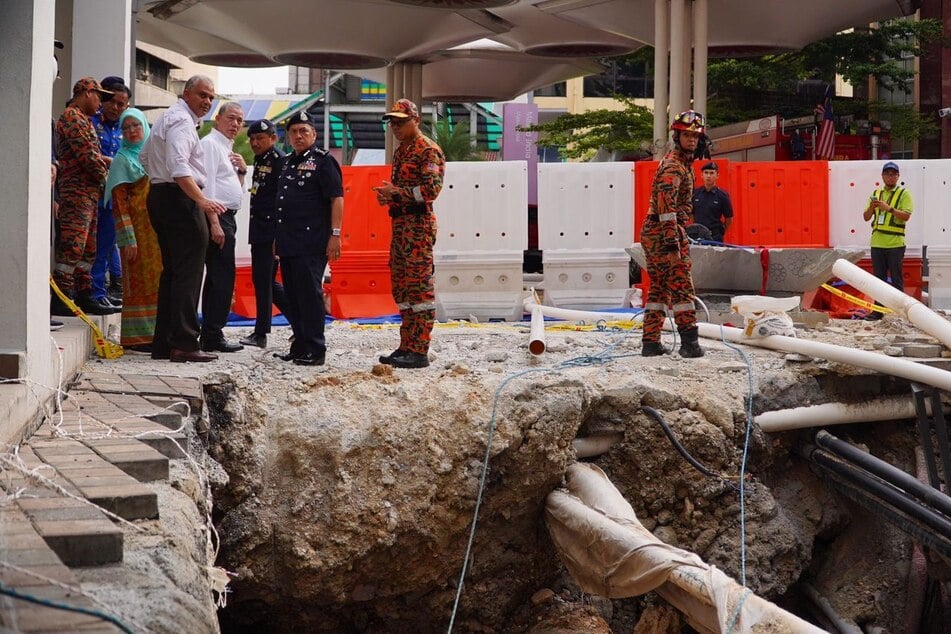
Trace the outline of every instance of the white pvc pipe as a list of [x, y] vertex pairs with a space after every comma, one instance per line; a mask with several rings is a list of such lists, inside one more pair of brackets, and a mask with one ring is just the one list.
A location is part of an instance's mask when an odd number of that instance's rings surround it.
[[939, 315], [917, 300], [844, 259], [839, 259], [834, 264], [832, 270], [833, 274], [897, 313], [928, 334], [933, 336], [947, 346], [951, 347], [951, 322]]
[[[792, 352], [871, 369], [886, 375], [896, 376], [946, 390], [951, 390], [951, 372], [920, 364], [900, 358], [889, 357], [883, 354], [835, 345], [778, 335], [763, 337], [747, 337], [742, 330], [736, 328], [705, 323], [698, 323], [700, 337], [720, 340], [721, 336], [728, 341], [787, 352]], [[665, 321], [665, 328], [671, 329], [671, 325]]]
[[531, 320], [530, 335], [529, 350], [533, 355], [538, 356], [544, 353], [546, 349], [545, 333], [544, 316], [541, 310], [536, 305], [531, 312]]
[[623, 440], [624, 434], [621, 432], [611, 432], [580, 438], [576, 438], [572, 443], [577, 458], [581, 459], [595, 457], [602, 455], [608, 451], [614, 446]]
[[[866, 422], [903, 420], [916, 417], [915, 402], [909, 397], [895, 397], [878, 399], [857, 403], [833, 403], [765, 412], [755, 417], [754, 420], [764, 432], [777, 432], [810, 427]], [[927, 407], [930, 415], [930, 400], [927, 400]]]
[[531, 313], [537, 308], [541, 310], [543, 316], [555, 319], [574, 322], [584, 322], [590, 324], [595, 324], [600, 321], [629, 321], [637, 324], [643, 319], [642, 314], [630, 315], [619, 313], [606, 313], [558, 308], [535, 303], [533, 299], [529, 297], [523, 301], [524, 311]]
[[693, 553], [661, 542], [640, 523], [632, 508], [601, 470], [590, 464], [575, 463], [567, 469], [567, 490], [554, 490], [546, 500], [546, 522], [555, 545], [565, 565], [582, 590], [609, 598], [623, 598], [655, 591], [685, 615], [689, 624], [700, 632], [714, 634], [730, 631], [736, 634], [769, 631], [820, 634], [821, 630], [747, 590]]

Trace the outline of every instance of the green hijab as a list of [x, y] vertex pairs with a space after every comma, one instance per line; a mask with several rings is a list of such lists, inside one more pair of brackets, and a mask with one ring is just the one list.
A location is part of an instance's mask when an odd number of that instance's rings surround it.
[[143, 112], [135, 108], [127, 108], [120, 117], [120, 128], [128, 118], [133, 118], [141, 123], [143, 130], [143, 139], [137, 143], [131, 143], [123, 137], [120, 148], [112, 162], [106, 183], [104, 200], [108, 203], [111, 198], [113, 188], [124, 183], [133, 183], [146, 176], [146, 172], [139, 159], [140, 152], [150, 134], [150, 128], [147, 120]]

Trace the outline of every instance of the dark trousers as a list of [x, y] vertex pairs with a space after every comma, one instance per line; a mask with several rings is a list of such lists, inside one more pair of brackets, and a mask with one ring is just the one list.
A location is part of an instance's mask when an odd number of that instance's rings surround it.
[[149, 217], [159, 243], [163, 267], [159, 285], [156, 322], [153, 344], [153, 356], [166, 356], [171, 348], [187, 351], [198, 350], [199, 324], [197, 310], [205, 258], [209, 237], [207, 220], [195, 203], [175, 184], [152, 184], [147, 200]]
[[883, 248], [871, 247], [871, 256], [873, 272], [876, 277], [884, 281], [888, 281], [889, 276], [891, 279], [891, 285], [900, 291], [904, 291], [902, 264], [906, 247], [902, 247], [888, 248]]
[[284, 288], [276, 279], [278, 268], [278, 261], [274, 256], [274, 242], [251, 243], [251, 257], [252, 279], [255, 291], [256, 307], [256, 317], [254, 334], [265, 335], [271, 332], [272, 310], [272, 304], [278, 308], [291, 323], [289, 308]]
[[202, 294], [202, 314], [201, 337], [203, 341], [214, 342], [223, 338], [222, 331], [227, 322], [234, 294], [235, 276], [236, 216], [234, 211], [229, 210], [217, 217], [224, 234], [224, 242], [221, 247], [212, 241], [208, 242], [205, 260], [205, 278]]
[[325, 251], [318, 255], [281, 257], [281, 268], [289, 311], [289, 318], [295, 339], [291, 346], [291, 352], [295, 354], [323, 354], [326, 348], [324, 334], [325, 318], [326, 314], [322, 286], [323, 276], [327, 262]]

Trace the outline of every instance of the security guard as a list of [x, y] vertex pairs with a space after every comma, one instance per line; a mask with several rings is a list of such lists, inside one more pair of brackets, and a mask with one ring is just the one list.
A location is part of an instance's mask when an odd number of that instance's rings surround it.
[[255, 155], [253, 177], [250, 193], [249, 243], [251, 247], [251, 267], [256, 303], [256, 318], [254, 332], [240, 341], [244, 345], [266, 348], [267, 334], [271, 331], [272, 303], [290, 320], [283, 286], [275, 280], [278, 269], [278, 261], [275, 257], [274, 247], [276, 219], [275, 213], [279, 178], [285, 155], [276, 145], [277, 139], [277, 129], [273, 122], [263, 119], [250, 124], [248, 131], [250, 145]]
[[326, 350], [324, 335], [325, 308], [322, 287], [323, 276], [328, 260], [333, 261], [340, 257], [341, 242], [340, 235], [344, 206], [342, 174], [339, 164], [327, 151], [316, 146], [317, 134], [312, 117], [302, 110], [287, 121], [286, 136], [294, 152], [286, 157], [278, 181], [276, 216], [276, 251], [280, 258], [294, 339], [289, 352], [279, 357], [301, 365], [323, 365]]

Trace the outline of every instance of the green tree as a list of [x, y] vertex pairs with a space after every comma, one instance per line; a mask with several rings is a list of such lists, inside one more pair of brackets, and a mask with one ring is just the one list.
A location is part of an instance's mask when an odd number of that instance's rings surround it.
[[452, 123], [446, 118], [441, 118], [435, 124], [428, 127], [428, 134], [441, 148], [447, 161], [476, 161], [482, 158], [480, 150], [472, 145], [469, 133], [469, 126], [467, 122]]
[[[242, 129], [237, 134], [234, 141], [233, 151], [242, 155], [248, 165], [253, 165], [254, 159], [253, 151], [250, 146], [246, 128]], [[214, 127], [214, 121], [203, 122], [198, 132], [199, 137], [202, 138], [208, 134]]]
[[[906, 81], [915, 75], [901, 63], [903, 55], [921, 55], [921, 47], [942, 40], [942, 24], [932, 19], [917, 21], [899, 19], [884, 22], [873, 28], [862, 28], [832, 36], [808, 45], [801, 50], [752, 58], [712, 60], [708, 67], [708, 125], [715, 126], [777, 114], [776, 106], [762, 96], [768, 93], [794, 95], [799, 81], [812, 79], [831, 81], [838, 73], [853, 85], [861, 85], [871, 75], [886, 89], [906, 89]], [[649, 152], [653, 134], [653, 114], [624, 97], [618, 97], [626, 106], [620, 111], [597, 110], [579, 114], [565, 114], [547, 123], [526, 128], [540, 133], [539, 146], [556, 147], [564, 158], [590, 158], [600, 149], [625, 153]], [[853, 113], [861, 117], [882, 118], [891, 121], [894, 136], [911, 140], [935, 127], [930, 119], [908, 109], [859, 100], [835, 100], [834, 109], [837, 114]], [[632, 62], [648, 62], [653, 59], [653, 48], [645, 47], [621, 60]], [[788, 117], [810, 114], [815, 104], [804, 103], [793, 111], [781, 113]]]
[[576, 158], [589, 159], [600, 149], [629, 153], [639, 153], [650, 154], [653, 134], [653, 115], [651, 111], [628, 98], [617, 97], [624, 105], [623, 110], [594, 110], [579, 114], [568, 114], [562, 115], [549, 122], [519, 129], [540, 133], [537, 146], [557, 148], [561, 156], [567, 159]]

